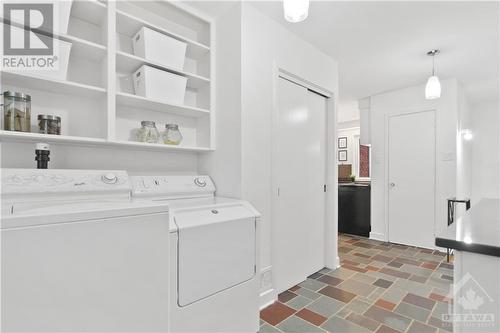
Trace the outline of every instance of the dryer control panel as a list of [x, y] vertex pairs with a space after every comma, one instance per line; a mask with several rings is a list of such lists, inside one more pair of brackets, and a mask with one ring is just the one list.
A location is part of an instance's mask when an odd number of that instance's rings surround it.
[[215, 196], [215, 185], [209, 176], [191, 175], [187, 176], [131, 176], [134, 197], [155, 197], [167, 199], [187, 198], [210, 197]]

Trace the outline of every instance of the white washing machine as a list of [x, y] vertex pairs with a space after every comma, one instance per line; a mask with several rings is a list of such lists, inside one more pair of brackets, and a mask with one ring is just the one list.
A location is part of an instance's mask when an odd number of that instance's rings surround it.
[[130, 179], [125, 171], [2, 169], [1, 274], [2, 285], [1, 302], [2, 332], [168, 332], [169, 285], [169, 240], [168, 207], [162, 202], [133, 202], [130, 197], [131, 191]]
[[138, 200], [168, 203], [170, 224], [170, 331], [174, 333], [181, 332], [259, 332], [259, 273], [258, 255], [259, 213], [246, 201], [219, 197], [215, 196], [215, 187], [209, 176], [132, 176], [134, 190], [133, 196]]

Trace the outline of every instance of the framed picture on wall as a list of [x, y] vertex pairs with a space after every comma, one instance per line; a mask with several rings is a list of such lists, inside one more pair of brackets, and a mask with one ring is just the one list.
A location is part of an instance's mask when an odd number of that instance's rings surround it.
[[341, 149], [346, 149], [347, 147], [347, 137], [339, 137], [338, 140], [338, 148]]
[[338, 153], [338, 161], [342, 162], [346, 162], [347, 160], [347, 150], [339, 150]]

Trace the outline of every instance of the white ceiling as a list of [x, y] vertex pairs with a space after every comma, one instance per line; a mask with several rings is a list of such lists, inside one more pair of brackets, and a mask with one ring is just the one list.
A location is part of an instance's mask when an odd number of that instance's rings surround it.
[[430, 49], [439, 48], [442, 53], [436, 58], [438, 75], [443, 79], [456, 78], [464, 84], [469, 99], [475, 103], [487, 100], [494, 100], [498, 94], [499, 30], [499, 2], [449, 2], [426, 1], [404, 2], [383, 2], [375, 1], [365, 2], [311, 1], [309, 16], [305, 22], [293, 24], [286, 22], [283, 18], [281, 1], [259, 1], [252, 4], [262, 12], [333, 57], [339, 62], [340, 78], [340, 96], [342, 100], [358, 99], [378, 93], [425, 82], [431, 71], [432, 61], [425, 53]]
[[[437, 72], [441, 79], [456, 78], [464, 84], [468, 96], [472, 103], [494, 100], [498, 97], [499, 57], [499, 3], [495, 1], [490, 2], [468, 1], [416, 1], [412, 2], [392, 1], [388, 2], [374, 1], [363, 2], [357, 1], [312, 1], [310, 5], [309, 17], [304, 22], [292, 24], [284, 21], [281, 1], [256, 1], [252, 3], [255, 7], [274, 20], [331, 56], [339, 62], [340, 78], [340, 100], [345, 103], [382, 92], [425, 83], [431, 71], [432, 61], [425, 54], [429, 49], [438, 48], [443, 52], [437, 57]], [[220, 11], [229, 6], [232, 2], [214, 2], [210, 1], [203, 6], [205, 10]]]

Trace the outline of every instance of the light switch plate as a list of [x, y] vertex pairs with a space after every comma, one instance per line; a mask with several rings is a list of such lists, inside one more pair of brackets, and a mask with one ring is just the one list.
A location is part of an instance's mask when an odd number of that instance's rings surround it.
[[442, 161], [454, 161], [455, 159], [455, 154], [452, 152], [445, 152], [443, 153], [442, 154]]

